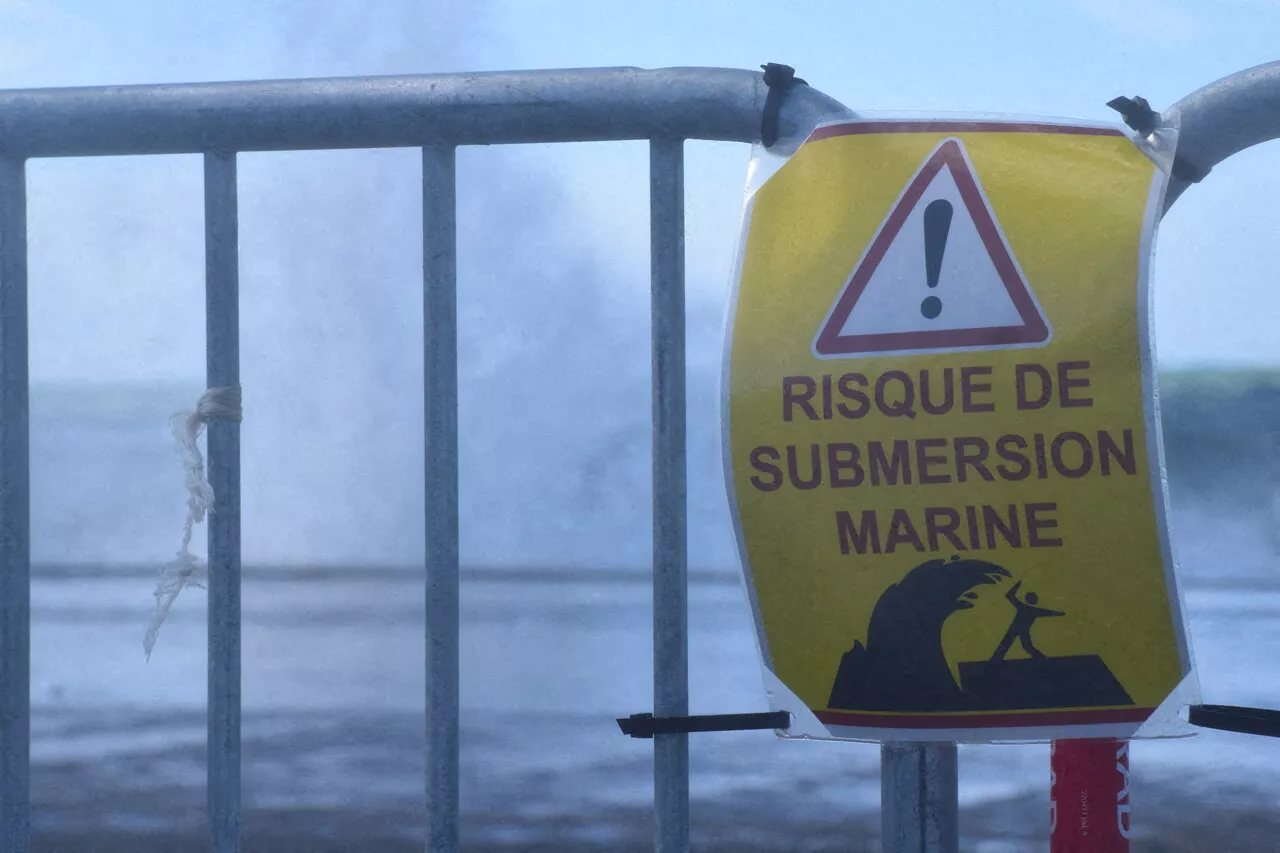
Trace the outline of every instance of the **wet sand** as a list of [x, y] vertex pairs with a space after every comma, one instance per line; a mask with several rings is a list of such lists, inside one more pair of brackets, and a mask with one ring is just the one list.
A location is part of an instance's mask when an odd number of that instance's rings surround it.
[[[1139, 793], [1133, 850], [1148, 853], [1253, 853], [1280, 849], [1280, 810], [1268, 810], [1258, 801], [1263, 792], [1243, 790], [1230, 799], [1215, 791], [1213, 807], [1171, 787]], [[754, 802], [693, 802], [693, 848], [702, 853], [809, 851], [878, 852], [878, 817], [866, 813], [839, 820], [789, 820], [787, 802], [768, 803], [763, 796]], [[424, 850], [420, 832], [408, 828], [422, 816], [397, 813], [352, 812], [332, 809], [320, 811], [249, 810], [245, 815], [244, 853], [415, 853]], [[586, 851], [640, 852], [652, 850], [651, 816], [647, 809], [619, 809], [585, 818], [563, 815], [519, 819], [474, 815], [465, 822], [462, 848], [474, 852], [582, 853]], [[997, 853], [1048, 849], [1043, 830], [1033, 831], [1044, 804], [1040, 798], [1027, 797], [996, 802], [963, 811], [961, 850]], [[105, 828], [97, 831], [39, 833], [33, 840], [33, 853], [204, 853], [208, 847], [202, 832], [134, 832]], [[1232, 808], [1228, 801], [1242, 798], [1250, 804]]]

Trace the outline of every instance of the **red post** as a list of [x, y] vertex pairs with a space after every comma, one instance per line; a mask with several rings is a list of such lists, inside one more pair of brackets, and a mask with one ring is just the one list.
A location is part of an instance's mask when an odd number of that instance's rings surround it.
[[1131, 833], [1128, 742], [1109, 739], [1055, 740], [1051, 746], [1050, 853], [1128, 853]]

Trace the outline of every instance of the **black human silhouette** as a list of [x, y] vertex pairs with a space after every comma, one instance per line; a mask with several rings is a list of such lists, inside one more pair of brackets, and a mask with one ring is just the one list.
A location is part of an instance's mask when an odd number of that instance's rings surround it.
[[832, 690], [829, 707], [892, 710], [907, 708], [944, 709], [959, 708], [965, 696], [954, 678], [942, 646], [943, 623], [955, 612], [973, 608], [971, 589], [979, 585], [996, 583], [998, 579], [1011, 577], [1006, 569], [986, 561], [954, 558], [950, 561], [935, 559], [919, 565], [881, 595], [873, 610], [866, 636], [866, 645], [856, 641], [852, 649], [843, 656]]
[[1035, 647], [1031, 639], [1030, 630], [1036, 619], [1043, 617], [1064, 616], [1065, 612], [1038, 607], [1038, 596], [1033, 592], [1026, 592], [1024, 600], [1019, 600], [1017, 593], [1023, 582], [1018, 581], [1006, 592], [1005, 597], [1015, 606], [1016, 610], [1012, 623], [989, 661], [995, 663], [1002, 661], [1016, 639], [1020, 641], [1022, 646], [1031, 657], [1039, 661], [1047, 657]]

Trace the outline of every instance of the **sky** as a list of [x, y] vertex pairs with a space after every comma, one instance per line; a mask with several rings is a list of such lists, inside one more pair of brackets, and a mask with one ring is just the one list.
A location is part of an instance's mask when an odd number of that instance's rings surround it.
[[[1143, 94], [1159, 109], [1225, 74], [1278, 58], [1280, 1], [1044, 0], [1037, 2], [669, 2], [321, 0], [0, 0], [0, 88], [603, 66], [721, 66], [753, 69], [768, 61], [792, 64], [809, 83], [856, 110], [981, 111], [1114, 120], [1104, 103], [1119, 94]], [[647, 149], [643, 142], [463, 149], [459, 154], [459, 294], [462, 548], [464, 561], [644, 565], [650, 545]], [[241, 154], [241, 359], [245, 401], [243, 506], [246, 560], [285, 562], [321, 553], [330, 559], [417, 560], [422, 547], [421, 213], [415, 151]], [[40, 161], [29, 163], [31, 373], [35, 382], [178, 382], [191, 393], [156, 413], [157, 428], [204, 387], [201, 159], [182, 157]], [[1183, 197], [1163, 224], [1155, 268], [1158, 353], [1164, 366], [1280, 365], [1280, 296], [1273, 270], [1280, 223], [1280, 142], [1235, 157]], [[733, 560], [720, 465], [717, 386], [727, 294], [750, 148], [739, 144], [690, 142], [686, 148], [691, 565], [723, 565]], [[136, 488], [171, 489], [178, 531], [182, 498], [178, 477]]]
[[[1275, 58], [1280, 36], [1280, 1], [1059, 0], [957, 4], [943, 2], [623, 3], [569, 0], [433, 3], [278, 0], [165, 3], [122, 0], [0, 0], [0, 87], [23, 87], [614, 65], [755, 67], [766, 60], [791, 63], [811, 84], [857, 110], [992, 111], [1110, 120], [1105, 102], [1117, 94], [1143, 94], [1158, 108], [1223, 75]], [[33, 375], [38, 379], [184, 378], [201, 374], [200, 327], [189, 314], [199, 308], [199, 167], [195, 158], [165, 158], [168, 162], [35, 163], [32, 167], [32, 297]], [[1187, 194], [1163, 225], [1155, 269], [1158, 349], [1163, 365], [1280, 364], [1280, 337], [1270, 332], [1280, 304], [1272, 268], [1280, 214], [1269, 200], [1280, 193], [1280, 143], [1240, 154]], [[516, 168], [552, 185], [566, 208], [563, 229], [590, 254], [619, 274], [618, 290], [643, 290], [647, 233], [645, 151], [641, 144], [541, 146], [519, 152]], [[690, 143], [688, 170], [689, 287], [695, 308], [713, 316], [723, 309], [748, 150], [742, 145]], [[484, 171], [482, 152], [463, 152], [462, 169]], [[340, 162], [305, 154], [292, 162]], [[245, 158], [246, 181], [252, 181], [255, 158]]]

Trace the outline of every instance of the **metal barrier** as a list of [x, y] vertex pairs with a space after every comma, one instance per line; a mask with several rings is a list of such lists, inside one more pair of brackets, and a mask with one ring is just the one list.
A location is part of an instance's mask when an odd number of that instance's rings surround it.
[[[208, 387], [239, 383], [237, 152], [394, 147], [422, 148], [425, 347], [427, 850], [444, 853], [458, 849], [458, 523], [455, 148], [462, 145], [622, 140], [650, 140], [653, 436], [654, 712], [671, 716], [687, 714], [687, 674], [683, 142], [690, 139], [755, 142], [771, 127], [776, 109], [780, 144], [794, 144], [821, 120], [849, 114], [839, 103], [806, 86], [771, 93], [761, 73], [718, 69], [591, 69], [268, 82], [0, 91], [0, 849], [8, 853], [29, 851], [30, 564], [26, 202], [25, 161], [30, 158], [190, 153], [204, 155]], [[209, 523], [208, 798], [211, 851], [233, 853], [240, 850], [240, 425], [216, 420], [208, 426], [208, 470], [219, 506]], [[1280, 63], [1235, 75], [1184, 100], [1182, 154], [1202, 173], [1243, 147], [1280, 136]], [[886, 838], [912, 836], [909, 850], [954, 849], [955, 747], [899, 745], [885, 750]], [[655, 849], [667, 853], [689, 850], [687, 734], [657, 734], [655, 738]], [[1174, 181], [1170, 202], [1186, 187]]]
[[[651, 201], [654, 579], [654, 712], [687, 714], [687, 669], [683, 143], [686, 139], [758, 141], [769, 93], [761, 73], [714, 69], [586, 70], [0, 92], [0, 850], [23, 853], [29, 849], [29, 503], [25, 159], [43, 157], [199, 153], [204, 155], [208, 387], [235, 386], [239, 379], [236, 152], [414, 146], [422, 148], [425, 347], [427, 850], [446, 852], [458, 849], [458, 674], [459, 634], [455, 148], [459, 145], [650, 139]], [[214, 420], [208, 431], [208, 470], [219, 508], [209, 522], [208, 805], [212, 851], [230, 853], [240, 850], [240, 425]], [[687, 734], [663, 734], [654, 738], [657, 849], [676, 852], [689, 848]], [[782, 139], [799, 139], [821, 119], [846, 113], [838, 103], [805, 86], [789, 92], [779, 113]]]

